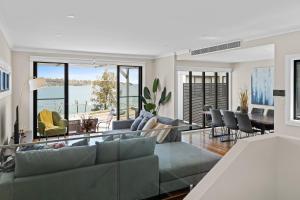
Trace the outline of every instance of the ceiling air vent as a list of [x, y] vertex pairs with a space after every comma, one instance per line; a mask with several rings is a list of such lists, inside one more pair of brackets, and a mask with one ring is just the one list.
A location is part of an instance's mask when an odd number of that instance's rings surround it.
[[215, 46], [205, 48], [194, 50], [191, 51], [191, 55], [196, 55], [209, 53], [219, 51], [230, 49], [237, 48], [241, 46], [241, 41], [235, 41], [237, 42], [226, 43], [228, 44], [223, 44]]

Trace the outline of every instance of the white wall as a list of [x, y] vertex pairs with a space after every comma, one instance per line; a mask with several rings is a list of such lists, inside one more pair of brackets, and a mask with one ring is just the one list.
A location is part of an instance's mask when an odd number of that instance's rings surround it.
[[[12, 115], [11, 96], [11, 92], [7, 93], [9, 94], [0, 94], [0, 144], [6, 143], [7, 139], [12, 135]], [[11, 72], [11, 52], [8, 44], [3, 34], [0, 29], [0, 62], [1, 62], [5, 63], [4, 67], [6, 71]], [[15, 86], [10, 86], [13, 87]]]
[[143, 85], [149, 85], [152, 81], [154, 76], [153, 63], [152, 59], [128, 57], [107, 56], [100, 54], [89, 54], [77, 52], [77, 53], [69, 52], [56, 53], [38, 52], [31, 52], [13, 51], [12, 55], [13, 77], [14, 77], [13, 82], [14, 87], [13, 90], [13, 107], [15, 107], [18, 103], [21, 90], [23, 90], [23, 93], [21, 101], [22, 103], [22, 107], [20, 110], [20, 128], [27, 130], [32, 130], [32, 108], [33, 103], [32, 100], [32, 94], [29, 90], [28, 80], [33, 77], [32, 60], [33, 59], [36, 61], [48, 61], [65, 62], [72, 61], [72, 63], [83, 62], [90, 62], [90, 65], [93, 59], [97, 62], [108, 64], [115, 64], [132, 65], [143, 66]]
[[[284, 34], [277, 36], [271, 37], [250, 41], [242, 43], [242, 47], [251, 47], [268, 44], [275, 44], [275, 84], [274, 89], [281, 90], [285, 90], [285, 68], [287, 67], [285, 61], [285, 56], [295, 54], [300, 54], [300, 44], [296, 41], [300, 41], [300, 32], [294, 32], [290, 33]], [[274, 97], [275, 119], [275, 132], [280, 134], [291, 135], [295, 136], [300, 137], [300, 126], [294, 126], [286, 124], [285, 113], [286, 97]]]
[[165, 105], [160, 107], [159, 115], [162, 116], [168, 117], [175, 118], [175, 95], [174, 97], [175, 91], [175, 56], [166, 56], [168, 57], [163, 57], [155, 59], [154, 62], [154, 68], [155, 72], [154, 73], [154, 77], [160, 79], [161, 87], [161, 91], [165, 86], [167, 90], [167, 92], [172, 92], [172, 96], [170, 102]]
[[233, 64], [232, 81], [232, 108], [235, 109], [239, 106], [240, 102], [239, 101], [239, 94], [242, 89], [247, 89], [249, 93], [249, 111], [253, 107], [263, 108], [268, 109], [274, 109], [274, 106], [270, 106], [254, 105], [251, 104], [251, 75], [254, 69], [260, 67], [268, 67], [273, 66], [274, 68], [274, 60], [263, 60], [265, 61], [246, 62]]

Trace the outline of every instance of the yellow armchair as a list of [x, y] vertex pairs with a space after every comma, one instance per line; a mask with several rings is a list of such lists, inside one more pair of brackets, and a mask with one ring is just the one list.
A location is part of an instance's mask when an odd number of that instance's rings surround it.
[[68, 121], [64, 119], [62, 119], [58, 113], [53, 111], [54, 112], [44, 109], [38, 115], [38, 131], [40, 134], [40, 135], [45, 137], [52, 136], [56, 136], [65, 135], [67, 131]]

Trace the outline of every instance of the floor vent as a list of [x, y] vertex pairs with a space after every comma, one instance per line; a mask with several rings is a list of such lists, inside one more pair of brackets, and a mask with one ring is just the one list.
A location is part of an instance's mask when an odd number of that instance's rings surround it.
[[205, 48], [194, 50], [191, 51], [191, 55], [196, 55], [209, 53], [219, 51], [230, 49], [237, 48], [241, 46], [241, 41], [235, 41], [237, 42], [226, 43], [228, 44], [223, 44], [215, 46]]

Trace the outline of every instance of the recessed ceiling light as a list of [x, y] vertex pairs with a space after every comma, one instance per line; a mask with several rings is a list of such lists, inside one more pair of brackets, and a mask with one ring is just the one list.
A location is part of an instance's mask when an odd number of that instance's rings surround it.
[[67, 18], [72, 19], [76, 18], [75, 17], [75, 15], [67, 15]]

